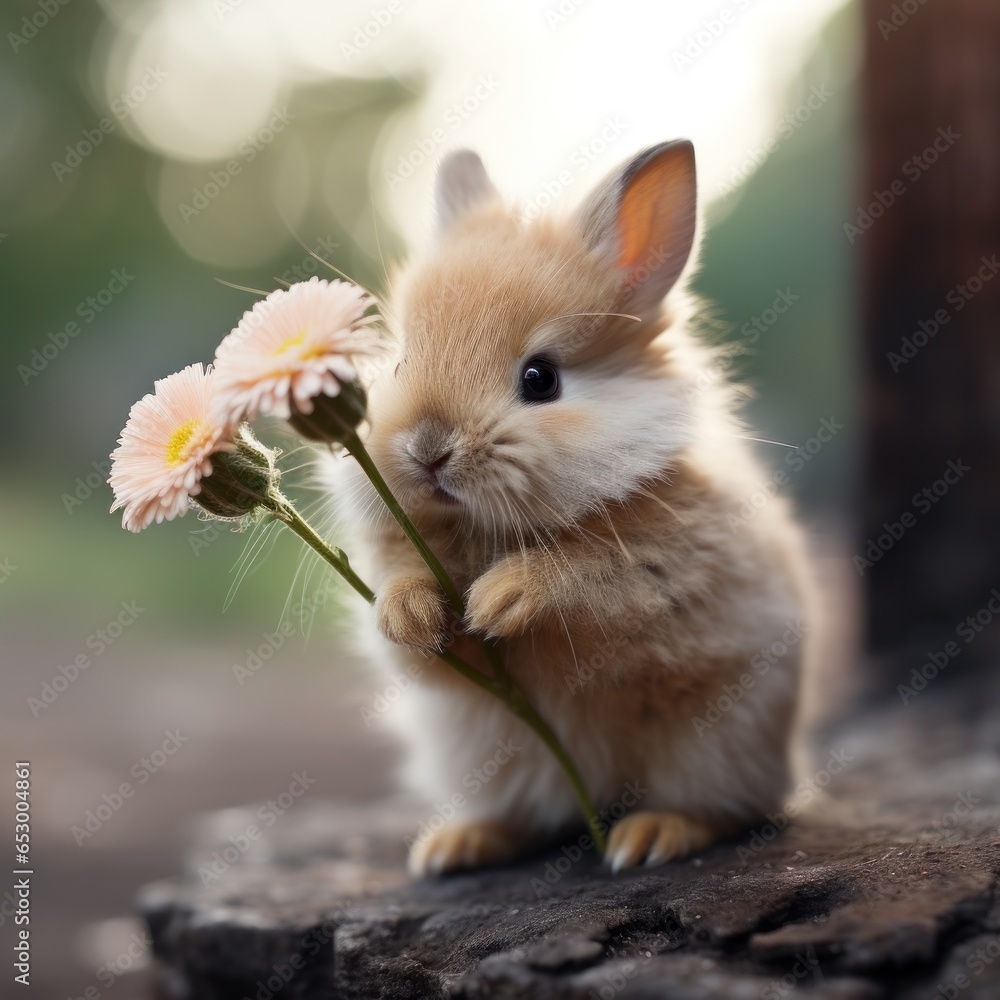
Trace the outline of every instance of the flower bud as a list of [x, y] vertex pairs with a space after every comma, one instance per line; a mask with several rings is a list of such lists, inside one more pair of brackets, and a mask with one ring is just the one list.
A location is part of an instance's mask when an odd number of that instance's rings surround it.
[[293, 405], [289, 423], [302, 436], [310, 440], [342, 445], [356, 433], [356, 428], [365, 419], [367, 402], [365, 391], [357, 381], [341, 384], [339, 393], [335, 396], [319, 395], [312, 398], [313, 412], [305, 413]]
[[250, 513], [262, 506], [269, 506], [269, 495], [278, 484], [281, 475], [274, 466], [274, 455], [252, 436], [245, 424], [236, 440], [236, 451], [221, 451], [211, 455], [212, 473], [201, 480], [199, 493], [193, 497], [194, 501], [208, 513], [220, 518], [237, 518]]

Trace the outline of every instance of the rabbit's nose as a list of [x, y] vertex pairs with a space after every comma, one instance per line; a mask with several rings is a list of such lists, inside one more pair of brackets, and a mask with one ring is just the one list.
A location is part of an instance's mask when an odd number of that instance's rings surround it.
[[437, 472], [447, 464], [454, 451], [454, 441], [444, 427], [431, 421], [424, 421], [415, 427], [405, 446], [407, 453], [430, 472]]
[[453, 450], [449, 449], [431, 461], [424, 460], [424, 463], [429, 472], [435, 473], [443, 469], [453, 455]]
[[422, 469], [424, 478], [434, 486], [440, 486], [439, 476], [453, 455], [453, 450], [449, 449], [436, 455], [416, 454], [409, 452]]
[[444, 503], [453, 504], [458, 500], [447, 480], [442, 474], [453, 455], [453, 448], [447, 447], [433, 451], [424, 450], [418, 454], [412, 447], [408, 446], [407, 451], [417, 464], [420, 470], [419, 474], [424, 484], [431, 489], [433, 497]]

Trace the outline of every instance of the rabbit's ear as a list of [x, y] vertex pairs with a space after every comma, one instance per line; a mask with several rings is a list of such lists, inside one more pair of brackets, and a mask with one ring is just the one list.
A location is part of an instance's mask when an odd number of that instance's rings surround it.
[[656, 307], [680, 277], [691, 253], [695, 238], [697, 215], [696, 178], [694, 150], [690, 140], [677, 140], [660, 144], [645, 150], [605, 179], [578, 210], [577, 221], [588, 247], [604, 257], [608, 264], [622, 271], [628, 310], [642, 314]]
[[448, 154], [442, 161], [438, 169], [435, 192], [438, 233], [445, 233], [459, 220], [471, 210], [500, 199], [499, 193], [490, 180], [479, 156], [470, 150], [458, 150]]

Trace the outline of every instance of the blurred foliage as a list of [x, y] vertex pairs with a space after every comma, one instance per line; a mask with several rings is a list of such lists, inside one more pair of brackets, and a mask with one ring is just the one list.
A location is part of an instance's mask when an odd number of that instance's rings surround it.
[[[253, 299], [250, 294], [219, 284], [215, 277], [263, 290], [275, 287], [275, 276], [304, 277], [317, 266], [297, 238], [362, 284], [381, 288], [384, 272], [376, 253], [360, 248], [357, 233], [377, 231], [386, 260], [402, 252], [391, 225], [370, 203], [369, 164], [386, 121], [419, 96], [420, 80], [338, 79], [296, 87], [286, 95], [296, 126], [281, 134], [191, 224], [207, 225], [237, 248], [275, 233], [274, 171], [291, 143], [298, 168], [290, 177], [307, 223], [275, 239], [269, 259], [243, 267], [221, 267], [194, 260], [179, 244], [169, 196], [182, 200], [224, 164], [171, 162], [142, 146], [117, 127], [61, 180], [51, 164], [67, 158], [66, 149], [110, 111], [88, 74], [91, 49], [106, 24], [97, 4], [76, 0], [32, 44], [0, 62], [0, 262], [5, 310], [2, 344], [0, 419], [15, 432], [4, 435], [3, 524], [0, 553], [18, 567], [18, 584], [0, 589], [0, 614], [93, 626], [109, 617], [122, 599], [153, 604], [163, 629], [212, 627], [224, 603], [229, 567], [236, 563], [247, 537], [224, 534], [196, 555], [190, 541], [206, 528], [193, 518], [132, 537], [106, 512], [112, 498], [100, 472], [131, 404], [159, 377], [196, 360], [209, 361], [216, 343]], [[776, 289], [790, 287], [801, 299], [741, 358], [740, 367], [760, 393], [753, 414], [764, 433], [798, 445], [828, 416], [845, 417], [845, 434], [790, 487], [808, 499], [843, 503], [849, 483], [848, 446], [856, 431], [850, 385], [853, 294], [848, 249], [839, 228], [846, 211], [855, 139], [848, 47], [854, 44], [849, 13], [832, 22], [787, 103], [795, 109], [814, 84], [828, 83], [834, 96], [806, 125], [787, 137], [747, 183], [712, 210], [698, 289], [714, 302], [732, 344], [745, 344], [740, 325], [769, 306]], [[230, 606], [229, 617], [271, 626], [278, 618], [300, 560], [300, 547], [283, 539]], [[115, 268], [135, 276], [90, 323], [81, 320], [80, 305], [106, 287]], [[18, 370], [75, 319], [81, 328], [37, 375], [23, 378]], [[20, 2], [4, 12], [5, 31], [36, 6]]]
[[[841, 228], [853, 205], [858, 144], [856, 101], [858, 46], [857, 10], [848, 6], [830, 21], [787, 93], [772, 134], [776, 144], [766, 161], [736, 190], [715, 204], [708, 213], [702, 268], [695, 286], [711, 303], [734, 351], [735, 369], [756, 394], [747, 411], [756, 434], [801, 448], [814, 436], [824, 417], [844, 426], [821, 451], [800, 463], [781, 447], [763, 446], [762, 454], [770, 467], [792, 469], [789, 487], [807, 509], [843, 517], [853, 498], [855, 471], [853, 461], [859, 438], [861, 414], [856, 396], [856, 249], [849, 246]], [[798, 297], [763, 333], [749, 323], [762, 318], [781, 292]]]

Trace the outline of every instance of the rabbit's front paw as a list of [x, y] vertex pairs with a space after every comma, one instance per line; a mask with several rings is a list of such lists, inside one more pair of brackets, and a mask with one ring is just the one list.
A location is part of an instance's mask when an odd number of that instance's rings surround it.
[[653, 866], [672, 860], [681, 859], [703, 849], [719, 837], [716, 831], [704, 822], [680, 813], [652, 811], [641, 811], [624, 816], [611, 830], [605, 856], [613, 871], [640, 865]]
[[468, 594], [466, 622], [470, 630], [499, 638], [511, 638], [525, 633], [539, 616], [544, 606], [546, 595], [541, 575], [531, 573], [528, 563], [522, 559], [509, 558], [494, 566], [475, 581]]
[[390, 580], [380, 590], [376, 597], [375, 610], [378, 628], [386, 638], [395, 643], [427, 650], [435, 650], [443, 647], [447, 622], [447, 611], [444, 595], [434, 580], [413, 576], [401, 576]]

